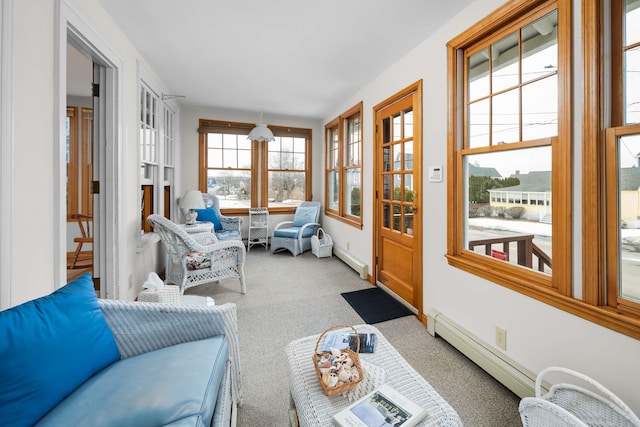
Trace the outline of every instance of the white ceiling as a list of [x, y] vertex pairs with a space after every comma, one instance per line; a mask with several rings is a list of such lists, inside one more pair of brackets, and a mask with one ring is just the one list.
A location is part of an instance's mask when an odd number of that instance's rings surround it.
[[313, 2], [302, 0], [100, 0], [106, 10], [174, 94], [184, 95], [183, 104], [225, 108], [258, 112], [264, 110], [266, 120], [269, 114], [287, 115], [319, 119], [324, 117], [343, 100], [350, 96], [416, 46], [438, 27], [473, 0], [326, 0]]

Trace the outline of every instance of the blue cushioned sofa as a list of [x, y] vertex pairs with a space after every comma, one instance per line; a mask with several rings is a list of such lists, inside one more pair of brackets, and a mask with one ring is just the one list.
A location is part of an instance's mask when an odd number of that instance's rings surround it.
[[91, 277], [87, 274], [46, 296], [0, 312], [0, 375], [3, 385], [0, 389], [0, 419], [3, 426], [197, 426], [235, 426], [235, 409], [241, 402], [241, 391], [236, 308], [233, 303], [209, 307], [106, 300], [96, 299]]

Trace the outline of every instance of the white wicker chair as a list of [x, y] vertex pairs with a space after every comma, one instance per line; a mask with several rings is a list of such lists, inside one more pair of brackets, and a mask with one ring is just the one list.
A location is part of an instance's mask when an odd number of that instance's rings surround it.
[[[597, 426], [640, 427], [640, 420], [623, 401], [599, 383], [585, 375], [566, 368], [550, 367], [541, 371], [536, 380], [535, 391], [536, 396], [522, 399], [519, 409], [523, 426], [528, 427], [593, 427]], [[571, 383], [558, 383], [551, 385], [548, 393], [543, 394], [542, 385], [545, 376], [559, 372], [564, 376], [579, 380], [580, 386]]]
[[[166, 281], [180, 286], [181, 294], [187, 288], [198, 285], [227, 278], [237, 277], [240, 281], [242, 295], [246, 293], [244, 266], [246, 251], [244, 244], [240, 241], [234, 240], [219, 241], [213, 233], [207, 233], [189, 234], [178, 225], [160, 215], [151, 215], [146, 219], [153, 227], [155, 232], [159, 234], [169, 256], [167, 268]], [[194, 259], [194, 255], [203, 259], [201, 268], [194, 268], [189, 261]]]
[[[222, 226], [222, 230], [214, 230], [215, 233], [219, 240], [242, 240], [241, 228], [242, 220], [241, 216], [236, 217], [226, 216], [221, 213], [219, 205], [219, 199], [213, 194], [202, 193], [203, 199], [207, 208], [212, 207], [215, 211], [218, 218]], [[187, 209], [179, 208], [183, 215], [186, 213]], [[179, 207], [181, 198], [176, 200]]]
[[[311, 237], [316, 234], [317, 230], [320, 226], [319, 219], [321, 207], [319, 202], [309, 201], [311, 202], [303, 202], [296, 211], [293, 221], [284, 221], [277, 224], [273, 230], [270, 244], [272, 253], [285, 249], [289, 251], [295, 256], [311, 249]], [[315, 209], [312, 220], [300, 222], [298, 218], [300, 216], [301, 208]]]

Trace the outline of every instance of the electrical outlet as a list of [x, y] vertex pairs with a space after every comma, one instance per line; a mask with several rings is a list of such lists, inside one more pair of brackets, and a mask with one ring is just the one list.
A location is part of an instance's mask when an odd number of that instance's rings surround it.
[[506, 330], [499, 327], [496, 327], [496, 345], [501, 349], [506, 351], [507, 343], [507, 332]]
[[133, 276], [131, 273], [128, 277], [128, 288], [131, 289], [132, 289], [133, 285]]
[[348, 252], [350, 249], [350, 243], [348, 240], [346, 243], [346, 248]]

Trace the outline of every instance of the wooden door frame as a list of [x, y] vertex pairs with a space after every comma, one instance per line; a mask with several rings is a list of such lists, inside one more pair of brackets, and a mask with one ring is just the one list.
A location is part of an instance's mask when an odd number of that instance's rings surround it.
[[[380, 190], [378, 186], [378, 140], [379, 136], [377, 128], [378, 116], [379, 111], [406, 97], [417, 94], [419, 99], [414, 108], [414, 142], [419, 139], [414, 145], [420, 152], [419, 164], [414, 161], [414, 180], [420, 184], [420, 194], [416, 203], [418, 215], [422, 216], [424, 185], [422, 178], [422, 149], [423, 139], [422, 124], [423, 120], [422, 113], [422, 79], [421, 79], [374, 106], [372, 110], [373, 122], [373, 168], [372, 185], [373, 191], [372, 204], [373, 220], [372, 245], [373, 249], [371, 262], [372, 270], [371, 282], [377, 286], [379, 273], [378, 257], [379, 249], [379, 226], [378, 195]], [[419, 279], [414, 287], [417, 315], [422, 322], [426, 323], [426, 317], [423, 313], [423, 262], [419, 262], [414, 267], [414, 276]], [[423, 260], [422, 253], [424, 226], [420, 220], [420, 229], [415, 242], [415, 254], [414, 259]]]

